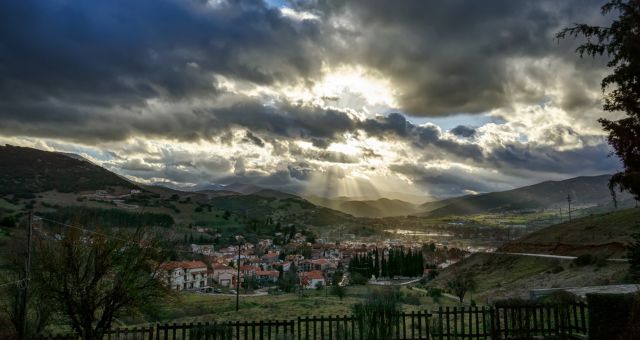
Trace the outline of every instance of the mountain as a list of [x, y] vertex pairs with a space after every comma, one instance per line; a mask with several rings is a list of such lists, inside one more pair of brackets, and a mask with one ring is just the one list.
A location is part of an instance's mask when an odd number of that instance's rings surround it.
[[400, 200], [394, 199], [381, 198], [376, 200], [353, 200], [345, 197], [329, 198], [314, 196], [307, 197], [307, 200], [315, 204], [346, 213], [358, 217], [365, 217], [374, 218], [381, 217], [404, 216], [418, 213], [420, 211], [417, 206], [411, 203]]
[[6, 145], [0, 147], [0, 195], [14, 194], [12, 195], [31, 194], [53, 190], [65, 193], [108, 189], [113, 188], [135, 189], [139, 187], [125, 179], [80, 157], [71, 157], [67, 154], [43, 151], [31, 148]]
[[[419, 207], [426, 215], [432, 217], [439, 217], [455, 215], [464, 215], [546, 209], [561, 207], [566, 209], [567, 203], [567, 195], [570, 195], [572, 202], [572, 208], [582, 208], [599, 205], [610, 204], [612, 201], [608, 185], [611, 175], [602, 175], [598, 176], [585, 176], [559, 181], [548, 181], [533, 185], [507, 191], [473, 195], [426, 203]], [[632, 198], [628, 193], [621, 193], [618, 201], [629, 203]]]

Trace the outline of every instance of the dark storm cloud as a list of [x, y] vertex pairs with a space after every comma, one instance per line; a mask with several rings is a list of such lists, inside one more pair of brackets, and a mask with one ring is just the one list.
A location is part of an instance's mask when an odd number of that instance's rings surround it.
[[442, 158], [453, 159], [472, 159], [479, 162], [483, 155], [482, 149], [477, 144], [463, 143], [452, 140], [443, 137], [442, 133], [438, 127], [434, 125], [417, 125], [407, 121], [403, 115], [396, 113], [392, 113], [385, 117], [378, 117], [360, 122], [359, 126], [371, 136], [387, 137], [409, 141], [416, 149], [428, 151], [432, 157], [438, 156]]
[[507, 173], [513, 170], [525, 170], [533, 172], [542, 172], [568, 174], [595, 173], [612, 173], [618, 171], [621, 165], [620, 161], [614, 157], [610, 157], [611, 147], [603, 142], [596, 145], [588, 145], [573, 149], [565, 150], [558, 150], [552, 146], [518, 143], [504, 145], [494, 149], [487, 155], [486, 162], [493, 165], [497, 169]]
[[[359, 1], [343, 0], [320, 0], [318, 5], [328, 23], [332, 18], [346, 17], [350, 25], [337, 26], [334, 35], [349, 48], [346, 57], [368, 65], [389, 77], [402, 92], [401, 107], [413, 115], [442, 115], [462, 112], [473, 113], [486, 111], [510, 104], [515, 94], [520, 100], [532, 102], [541, 100], [543, 94], [521, 82], [512, 81], [516, 75], [534, 78], [545, 70], [533, 67], [511, 70], [508, 62], [516, 58], [536, 58], [552, 56], [564, 59], [571, 65], [575, 64], [574, 43], [567, 41], [558, 44], [553, 37], [559, 29], [575, 22], [594, 22], [602, 0], [542, 1], [520, 1], [504, 0], [482, 1], [457, 0], [447, 1], [395, 1], [391, 4], [384, 0]], [[574, 81], [589, 84], [587, 88], [597, 87], [599, 79], [589, 72], [576, 72]], [[577, 103], [588, 97], [580, 87], [575, 87], [572, 102]], [[579, 71], [587, 71], [603, 64], [599, 62], [583, 61]]]
[[474, 128], [462, 125], [460, 125], [450, 130], [450, 132], [455, 135], [458, 136], [467, 138], [472, 137], [475, 135], [476, 131]]
[[[112, 1], [24, 1], [0, 1], [0, 118], [22, 124], [52, 120], [78, 124], [103, 124], [101, 120], [118, 119], [116, 112], [126, 111], [131, 116], [152, 97], [168, 100], [217, 95], [213, 75], [217, 74], [265, 85], [292, 81], [311, 76], [320, 60], [317, 54], [312, 53], [312, 44], [318, 37], [318, 30], [311, 25], [294, 25], [277, 10], [268, 8], [262, 1], [238, 0], [214, 8], [201, 1], [158, 0]], [[96, 111], [106, 108], [113, 109], [100, 115]]]
[[[401, 99], [403, 108], [413, 114], [445, 114], [457, 112], [477, 112], [507, 105], [506, 88], [524, 98], [539, 100], [540, 93], [527, 94], [527, 85], [510, 84], [506, 61], [514, 57], [570, 56], [575, 62], [571, 44], [557, 45], [551, 38], [554, 32], [569, 20], [577, 21], [597, 11], [596, 3], [539, 1], [526, 3], [505, 0], [489, 2], [451, 1], [445, 3], [397, 1], [391, 6], [385, 1], [336, 1], [302, 2], [314, 7], [301, 6], [323, 19], [295, 22], [258, 0], [234, 0], [212, 7], [204, 1], [148, 0], [94, 2], [25, 0], [0, 2], [0, 117], [3, 121], [0, 131], [4, 134], [63, 138], [87, 141], [120, 140], [138, 134], [190, 140], [211, 138], [229, 123], [282, 136], [308, 138], [317, 147], [327, 147], [337, 132], [352, 130], [354, 122], [341, 111], [326, 111], [316, 115], [294, 107], [279, 107], [282, 113], [270, 113], [256, 102], [240, 103], [226, 109], [174, 108], [172, 112], [143, 115], [151, 98], [166, 102], [215, 97], [226, 91], [214, 80], [213, 74], [261, 85], [304, 82], [312, 83], [323, 65], [362, 64], [377, 69], [404, 93]], [[371, 120], [365, 129], [403, 136], [410, 132], [403, 116], [391, 114], [381, 126]], [[573, 108], [593, 104], [580, 89], [588, 86], [574, 86], [561, 104]], [[520, 71], [536, 79], [545, 77], [544, 69], [530, 67]], [[344, 14], [352, 28], [336, 27], [331, 19]], [[434, 138], [433, 132], [423, 129], [420, 133], [423, 140]], [[571, 77], [575, 81], [588, 85], [588, 80]], [[585, 73], [589, 80], [598, 72]]]
[[407, 176], [422, 187], [428, 188], [430, 196], [442, 198], [466, 195], [475, 192], [486, 192], [500, 190], [504, 184], [497, 178], [489, 178], [485, 175], [481, 176], [471, 176], [462, 169], [454, 167], [448, 169], [426, 168], [413, 164], [408, 163], [392, 165], [390, 169]]
[[249, 131], [247, 131], [246, 134], [245, 139], [244, 137], [243, 141], [254, 144], [255, 145], [260, 147], [264, 147], [265, 144], [263, 140], [255, 135]]

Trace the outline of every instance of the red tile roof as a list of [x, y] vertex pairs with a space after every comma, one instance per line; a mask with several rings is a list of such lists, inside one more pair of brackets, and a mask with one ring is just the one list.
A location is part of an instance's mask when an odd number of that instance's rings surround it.
[[299, 273], [302, 278], [313, 279], [324, 279], [324, 275], [322, 271], [314, 270], [316, 271], [303, 272]]
[[207, 267], [205, 263], [201, 261], [171, 261], [169, 262], [161, 263], [160, 268], [164, 270], [174, 270], [179, 268], [190, 269], [207, 269]]

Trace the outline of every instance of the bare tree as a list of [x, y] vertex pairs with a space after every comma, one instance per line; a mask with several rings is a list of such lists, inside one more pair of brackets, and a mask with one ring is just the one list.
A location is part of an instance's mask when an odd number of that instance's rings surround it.
[[[48, 295], [32, 282], [28, 294], [25, 288], [26, 277], [25, 264], [27, 253], [27, 245], [22, 230], [15, 230], [6, 246], [6, 255], [0, 276], [0, 281], [3, 285], [0, 291], [0, 314], [4, 321], [0, 326], [4, 330], [0, 333], [0, 337], [7, 336], [14, 336], [18, 339], [27, 339], [43, 330], [46, 326], [53, 311]], [[33, 252], [33, 256], [36, 261], [38, 254]]]
[[163, 252], [157, 239], [149, 236], [142, 228], [132, 234], [120, 233], [112, 235], [97, 233], [87, 234], [71, 228], [61, 239], [54, 238], [46, 239], [42, 238], [36, 245], [41, 256], [34, 266], [34, 279], [56, 304], [68, 319], [70, 324], [83, 340], [101, 339], [105, 331], [111, 328], [113, 319], [118, 315], [139, 308], [145, 308], [171, 294], [169, 290], [161, 280], [159, 265], [163, 259]]

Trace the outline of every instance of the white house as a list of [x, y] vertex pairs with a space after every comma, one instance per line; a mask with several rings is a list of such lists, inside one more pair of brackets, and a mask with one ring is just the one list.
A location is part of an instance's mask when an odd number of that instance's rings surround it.
[[205, 263], [201, 261], [174, 261], [163, 263], [160, 268], [164, 273], [163, 278], [167, 283], [170, 288], [178, 291], [183, 290], [193, 290], [207, 287], [207, 267]]

